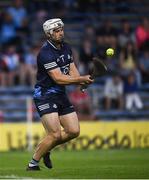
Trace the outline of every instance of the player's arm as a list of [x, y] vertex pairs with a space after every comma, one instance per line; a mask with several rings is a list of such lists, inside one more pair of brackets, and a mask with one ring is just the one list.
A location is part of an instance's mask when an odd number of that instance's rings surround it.
[[81, 76], [80, 75], [80, 74], [76, 67], [76, 66], [73, 61], [71, 64], [70, 62], [70, 68], [69, 75], [75, 77]]
[[[74, 63], [73, 61], [71, 64], [70, 62], [70, 68], [69, 75], [73, 77], [79, 77], [80, 75], [79, 71], [77, 69], [75, 64]], [[87, 84], [83, 82], [82, 82], [78, 84], [81, 85]]]
[[55, 68], [57, 69], [50, 70], [48, 73], [50, 77], [52, 77], [53, 80], [58, 84], [64, 85], [75, 84], [80, 84], [84, 83], [85, 84], [89, 84], [93, 82], [94, 81], [90, 79], [90, 75], [82, 76], [78, 75], [80, 76], [74, 76], [62, 74], [62, 73], [59, 68]]

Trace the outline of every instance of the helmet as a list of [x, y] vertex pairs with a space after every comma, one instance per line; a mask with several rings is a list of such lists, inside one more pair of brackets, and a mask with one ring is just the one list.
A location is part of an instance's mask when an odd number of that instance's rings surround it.
[[44, 22], [43, 27], [43, 29], [46, 35], [48, 33], [52, 34], [54, 29], [56, 29], [60, 27], [64, 27], [64, 24], [60, 18], [53, 18], [55, 19], [50, 19]]

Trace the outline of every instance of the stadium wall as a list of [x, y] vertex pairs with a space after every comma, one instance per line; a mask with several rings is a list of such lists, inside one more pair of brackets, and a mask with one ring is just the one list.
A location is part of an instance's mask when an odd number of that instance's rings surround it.
[[[66, 149], [70, 150], [75, 149], [75, 150], [88, 149], [100, 149], [105, 148], [103, 149], [114, 148], [149, 148], [149, 121], [129, 121], [109, 122], [105, 122], [102, 121], [98, 122], [81, 122], [80, 124], [81, 128], [81, 132], [80, 137], [72, 141], [56, 148], [59, 150], [66, 150]], [[27, 123], [0, 123], [0, 151], [21, 150], [26, 150], [28, 146], [29, 140], [29, 136], [27, 127]], [[30, 128], [32, 137], [32, 143], [33, 149], [45, 135], [43, 127], [40, 123], [33, 123]]]

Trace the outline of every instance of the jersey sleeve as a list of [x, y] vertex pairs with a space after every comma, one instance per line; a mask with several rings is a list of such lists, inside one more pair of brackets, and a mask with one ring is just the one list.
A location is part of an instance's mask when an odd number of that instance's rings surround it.
[[45, 51], [44, 53], [44, 51], [40, 53], [40, 61], [42, 65], [47, 72], [53, 69], [54, 69], [58, 68], [57, 61], [56, 63], [56, 58], [51, 54], [49, 53], [51, 52], [47, 52]]

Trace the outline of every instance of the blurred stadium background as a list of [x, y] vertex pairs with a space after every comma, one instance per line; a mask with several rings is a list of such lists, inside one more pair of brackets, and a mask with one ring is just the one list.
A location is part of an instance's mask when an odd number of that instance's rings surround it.
[[[42, 29], [43, 22], [49, 18], [58, 17], [62, 18], [65, 24], [65, 35], [66, 39], [72, 46], [74, 56], [74, 60], [81, 74], [88, 73], [92, 56], [100, 56], [108, 66], [109, 72], [103, 77], [97, 78], [84, 94], [79, 91], [79, 88], [72, 86], [67, 87], [68, 94], [77, 111], [81, 125], [81, 134], [79, 138], [69, 143], [57, 148], [58, 151], [69, 150], [82, 150], [121, 149], [121, 148], [128, 149], [135, 148], [144, 149], [149, 147], [149, 49], [149, 0], [124, 0], [60, 0], [34, 0], [30, 1], [26, 0], [1, 0], [0, 3], [0, 155], [4, 152], [23, 151], [27, 150], [32, 151], [39, 141], [44, 136], [44, 132], [32, 100], [33, 87], [35, 82], [36, 66], [36, 56], [45, 38]], [[105, 51], [108, 47], [115, 49], [115, 55], [111, 57], [105, 56]], [[1, 155], [0, 159], [0, 168], [3, 166]]]

